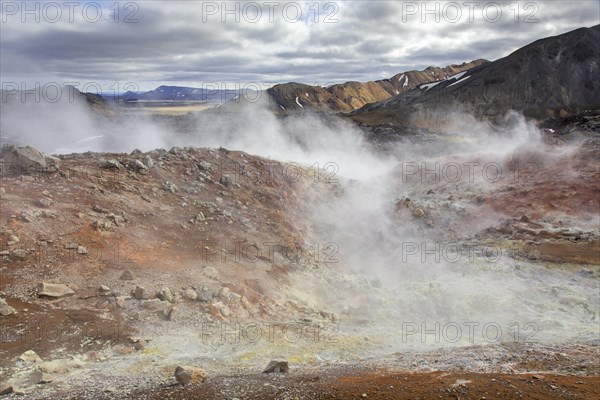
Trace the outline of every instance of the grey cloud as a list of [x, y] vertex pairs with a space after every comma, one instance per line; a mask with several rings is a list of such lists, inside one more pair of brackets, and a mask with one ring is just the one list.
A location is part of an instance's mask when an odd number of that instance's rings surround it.
[[[202, 21], [200, 1], [162, 3], [154, 2], [139, 2], [138, 23], [128, 24], [111, 22], [62, 24], [24, 24], [11, 22], [1, 25], [0, 46], [2, 80], [28, 79], [37, 80], [62, 78], [66, 79], [117, 81], [135, 80], [145, 85], [164, 82], [228, 81], [243, 82], [263, 81], [338, 82], [349, 80], [376, 80], [409, 69], [417, 69], [432, 65], [442, 66], [478, 58], [497, 59], [528, 43], [543, 37], [598, 23], [598, 9], [596, 1], [566, 2], [536, 2], [539, 6], [536, 16], [540, 22], [532, 24], [514, 23], [509, 13], [496, 24], [479, 19], [472, 23], [422, 22], [418, 18], [405, 22], [402, 17], [402, 2], [388, 1], [341, 1], [337, 15], [338, 23], [327, 24], [321, 19], [317, 24], [306, 20], [293, 25], [280, 19], [275, 23], [268, 23], [264, 14], [261, 23], [221, 23], [218, 17]], [[500, 2], [506, 7], [514, 2]]]

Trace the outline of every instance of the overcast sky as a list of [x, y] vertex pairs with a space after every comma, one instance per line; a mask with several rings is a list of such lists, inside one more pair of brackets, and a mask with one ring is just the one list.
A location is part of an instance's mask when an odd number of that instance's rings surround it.
[[164, 84], [200, 87], [217, 82], [246, 84], [254, 82], [262, 86], [291, 81], [324, 85], [351, 80], [365, 81], [386, 78], [402, 71], [459, 63], [479, 58], [497, 59], [536, 39], [563, 33], [580, 27], [598, 24], [600, 20], [599, 1], [481, 1], [431, 2], [389, 1], [287, 2], [283, 1], [229, 2], [175, 1], [87, 2], [27, 2], [2, 0], [0, 41], [0, 63], [2, 83], [13, 82], [32, 84], [75, 82], [80, 88], [95, 82], [105, 93], [114, 90], [124, 91], [124, 84], [131, 81], [140, 90], [148, 90]]

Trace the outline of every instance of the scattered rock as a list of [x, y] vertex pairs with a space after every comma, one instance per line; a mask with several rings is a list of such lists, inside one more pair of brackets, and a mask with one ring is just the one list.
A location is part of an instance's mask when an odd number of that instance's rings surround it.
[[123, 280], [133, 280], [134, 278], [134, 277], [133, 273], [129, 270], [126, 270], [121, 274], [120, 279]]
[[8, 246], [11, 246], [16, 244], [20, 242], [20, 238], [18, 236], [14, 235], [10, 235], [9, 239], [7, 243]]
[[15, 313], [16, 311], [14, 308], [9, 305], [8, 304], [5, 299], [1, 298], [0, 299], [0, 315], [3, 316], [7, 316]]
[[205, 286], [203, 286], [198, 290], [197, 295], [197, 299], [201, 301], [208, 302], [212, 301], [214, 297], [214, 291], [209, 288]]
[[272, 360], [268, 365], [266, 368], [262, 373], [287, 373], [289, 370], [288, 362], [284, 360]]
[[125, 217], [111, 213], [107, 217], [107, 219], [111, 220], [117, 226], [121, 227], [125, 225], [125, 223], [127, 220]]
[[32, 383], [37, 384], [42, 384], [49, 383], [53, 381], [53, 377], [50, 374], [44, 373], [40, 371], [34, 371], [30, 374], [29, 378]]
[[164, 301], [171, 303], [173, 302], [173, 295], [169, 288], [163, 288], [157, 293], [156, 297], [161, 300]]
[[22, 249], [17, 249], [11, 252], [11, 256], [18, 260], [24, 260], [26, 259], [28, 254], [26, 250]]
[[144, 165], [149, 169], [153, 167], [154, 163], [153, 159], [148, 155], [146, 155], [143, 160]]
[[421, 217], [425, 216], [425, 212], [420, 208], [415, 208], [417, 209], [413, 210], [413, 216], [417, 218], [421, 218]]
[[200, 212], [194, 216], [191, 220], [192, 223], [197, 223], [205, 221], [206, 219], [203, 213], [201, 212]]
[[140, 300], [145, 300], [150, 299], [150, 295], [147, 290], [143, 287], [138, 285], [135, 289], [133, 295], [134, 298]]
[[180, 190], [179, 189], [176, 185], [167, 181], [163, 183], [163, 189], [174, 194], [179, 193]]
[[92, 209], [95, 213], [96, 212], [103, 214], [108, 214], [109, 212], [109, 210], [105, 209], [98, 205], [94, 205]]
[[214, 169], [213, 168], [212, 164], [203, 161], [196, 165], [198, 166], [198, 167], [201, 171], [210, 172]]
[[34, 221], [40, 217], [49, 218], [56, 218], [58, 217], [58, 213], [52, 211], [44, 210], [37, 210], [33, 211], [25, 211], [21, 212], [18, 216], [19, 219], [29, 223]]
[[77, 249], [77, 253], [81, 255], [85, 255], [89, 253], [88, 252], [87, 249], [83, 246], [78, 246]]
[[138, 173], [145, 174], [148, 172], [148, 168], [144, 163], [139, 160], [130, 160], [127, 165], [128, 169]]
[[97, 220], [92, 223], [93, 227], [98, 230], [107, 231], [113, 229], [113, 225], [111, 221], [103, 220]]
[[166, 309], [170, 306], [170, 302], [159, 300], [161, 299], [153, 298], [155, 299], [143, 300], [141, 301], [140, 305], [144, 308], [148, 309], [152, 311], [165, 312]]
[[198, 297], [197, 292], [192, 289], [188, 289], [183, 292], [183, 298], [189, 300], [196, 300]]
[[236, 293], [230, 291], [228, 287], [223, 287], [220, 292], [219, 296], [225, 303], [230, 304], [238, 303], [240, 300], [242, 296]]
[[220, 314], [221, 315], [226, 318], [230, 316], [232, 313], [231, 309], [226, 305], [220, 302], [218, 302], [213, 304], [213, 308], [217, 310]]
[[100, 285], [102, 286], [99, 286], [99, 290], [102, 292], [109, 292], [111, 291], [110, 287], [104, 285]]
[[165, 316], [169, 321], [173, 321], [175, 319], [178, 312], [178, 308], [176, 306], [172, 305], [171, 306], [164, 309], [163, 312]]
[[119, 170], [121, 167], [121, 165], [119, 161], [115, 159], [106, 159], [102, 161], [101, 166], [103, 168], [110, 169], [114, 169]]
[[217, 279], [219, 274], [218, 275], [218, 271], [213, 267], [212, 267], [209, 266], [204, 268], [203, 273], [206, 277], [214, 279]]
[[146, 347], [147, 343], [145, 340], [141, 340], [137, 339], [139, 340], [134, 340], [134, 344], [133, 346], [135, 350], [140, 351], [144, 350]]
[[13, 393], [14, 389], [13, 385], [7, 382], [5, 383], [1, 383], [0, 386], [0, 395], [4, 395], [8, 394]]
[[75, 293], [72, 289], [67, 286], [63, 284], [40, 283], [38, 290], [38, 295], [43, 296], [57, 298], [72, 295]]
[[32, 350], [28, 350], [19, 356], [19, 360], [23, 361], [27, 363], [35, 363], [42, 362], [42, 360], [37, 353]]
[[129, 300], [129, 296], [117, 296], [116, 299], [116, 303], [119, 308], [124, 308], [125, 303], [128, 298]]
[[43, 153], [31, 146], [20, 147], [18, 146], [11, 145], [9, 146], [3, 146], [1, 154], [5, 164], [11, 165], [11, 171], [18, 175], [25, 173], [38, 172], [52, 172], [57, 171], [60, 165], [60, 159]]
[[202, 382], [207, 378], [207, 374], [205, 370], [201, 368], [193, 366], [177, 366], [174, 375], [178, 383], [182, 385], [193, 384], [197, 384]]
[[52, 204], [52, 200], [46, 197], [39, 199], [37, 203], [39, 204], [38, 205], [45, 208], [49, 208]]
[[220, 178], [219, 183], [220, 183], [225, 186], [230, 186], [232, 182], [231, 177], [230, 179], [229, 175], [224, 175]]

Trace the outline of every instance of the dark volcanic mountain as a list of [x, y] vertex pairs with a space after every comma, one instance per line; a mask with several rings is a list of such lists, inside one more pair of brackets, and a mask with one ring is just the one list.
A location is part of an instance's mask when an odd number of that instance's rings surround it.
[[327, 87], [314, 86], [293, 82], [274, 86], [267, 90], [275, 110], [281, 112], [306, 109], [316, 111], [324, 111], [345, 112], [355, 110], [367, 104], [381, 101], [410, 90], [422, 84], [442, 80], [456, 74], [487, 63], [487, 60], [480, 59], [459, 65], [451, 65], [443, 68], [435, 67], [429, 67], [422, 71], [415, 70], [399, 73], [388, 79], [366, 82], [365, 83], [352, 81]]
[[368, 105], [352, 114], [355, 121], [369, 125], [380, 125], [388, 123], [430, 128], [440, 127], [449, 111], [462, 111], [470, 113], [479, 118], [492, 118], [516, 109], [529, 117], [540, 118], [569, 115], [587, 110], [600, 108], [600, 76], [599, 71], [600, 49], [600, 25], [589, 28], [581, 28], [565, 34], [536, 41], [499, 60], [476, 67], [451, 79], [444, 80], [434, 85], [421, 85], [413, 90], [379, 103]]

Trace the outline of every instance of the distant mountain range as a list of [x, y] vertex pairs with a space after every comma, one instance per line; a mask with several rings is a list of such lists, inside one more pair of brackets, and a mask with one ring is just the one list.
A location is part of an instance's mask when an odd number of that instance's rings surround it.
[[411, 90], [386, 100], [367, 105], [351, 114], [352, 120], [367, 125], [382, 125], [409, 126], [438, 129], [445, 124], [448, 113], [454, 111], [464, 111], [478, 118], [493, 118], [512, 110], [517, 110], [529, 117], [541, 119], [558, 116], [563, 117], [588, 110], [600, 110], [600, 25], [589, 28], [582, 28], [557, 36], [541, 39], [521, 48], [509, 55], [493, 62], [482, 64], [449, 78], [430, 84], [421, 84]]
[[103, 96], [112, 100], [125, 101], [132, 101], [136, 100], [147, 101], [151, 100], [158, 101], [196, 101], [219, 102], [224, 102], [235, 99], [239, 94], [240, 90], [219, 90], [211, 88], [198, 88], [178, 86], [172, 86], [162, 85], [153, 90], [142, 92], [136, 92], [128, 91], [118, 97], [111, 96], [109, 93]]

